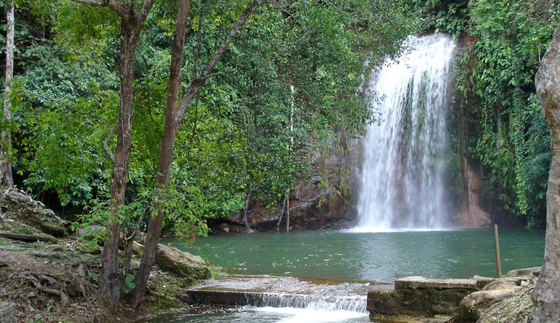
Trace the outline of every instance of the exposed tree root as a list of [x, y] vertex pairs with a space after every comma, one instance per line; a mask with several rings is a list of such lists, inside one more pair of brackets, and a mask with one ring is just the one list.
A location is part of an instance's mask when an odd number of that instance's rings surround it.
[[59, 296], [62, 305], [65, 306], [68, 302], [68, 297], [65, 291], [66, 280], [61, 282], [56, 278], [45, 273], [26, 271], [18, 274], [19, 277], [26, 280], [31, 283], [34, 287], [40, 291], [54, 295]]

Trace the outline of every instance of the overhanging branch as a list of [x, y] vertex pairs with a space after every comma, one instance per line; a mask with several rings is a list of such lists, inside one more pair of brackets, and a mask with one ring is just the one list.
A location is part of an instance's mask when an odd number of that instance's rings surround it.
[[[92, 6], [105, 6], [110, 8], [114, 11], [122, 18], [124, 18], [128, 16], [128, 11], [126, 6], [116, 0], [67, 0], [72, 2], [84, 4]], [[154, 0], [148, 0], [151, 1], [156, 1]]]
[[180, 102], [177, 112], [176, 122], [180, 124], [184, 119], [186, 109], [192, 100], [198, 93], [207, 80], [209, 78], [215, 75], [213, 72], [215, 66], [225, 53], [234, 37], [235, 38], [248, 19], [260, 6], [268, 2], [267, 0], [254, 0], [251, 4], [236, 21], [225, 40], [220, 45], [206, 66], [203, 74], [200, 78], [193, 80], [187, 91]]

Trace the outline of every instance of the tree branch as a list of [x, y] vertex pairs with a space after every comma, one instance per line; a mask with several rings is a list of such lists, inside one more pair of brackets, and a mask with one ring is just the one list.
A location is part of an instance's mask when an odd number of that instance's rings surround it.
[[137, 22], [138, 20], [139, 25], [143, 25], [143, 24], [156, 0], [146, 0], [143, 4], [140, 10], [137, 15]]
[[267, 0], [254, 0], [251, 5], [247, 8], [234, 24], [227, 37], [221, 44], [208, 63], [203, 74], [200, 78], [193, 80], [187, 91], [181, 100], [177, 113], [175, 122], [179, 124], [183, 122], [186, 109], [192, 100], [198, 93], [200, 89], [205, 83], [207, 79], [215, 75], [212, 73], [215, 66], [225, 53], [234, 37], [235, 38], [248, 19], [260, 6], [268, 2]]
[[93, 6], [107, 6], [107, 0], [102, 0], [98, 1], [94, 0], [68, 0], [72, 2], [85, 4]]
[[[84, 4], [92, 6], [105, 6], [110, 8], [122, 18], [124, 18], [128, 16], [128, 11], [126, 6], [116, 0], [67, 0], [72, 2]], [[156, 0], [151, 0], [154, 1]]]
[[109, 146], [108, 142], [113, 136], [118, 124], [118, 119], [113, 126], [109, 128], [110, 130], [109, 134], [108, 135], [104, 140], [103, 142], [103, 146], [106, 152], [110, 158], [113, 162], [115, 161], [115, 157], [114, 154]]
[[195, 80], [198, 76], [198, 64], [200, 52], [202, 46], [203, 36], [204, 35], [203, 30], [203, 4], [202, 0], [200, 0], [199, 3], [198, 31], [197, 44], [195, 49], [193, 63], [194, 67], [193, 68], [192, 79]]
[[232, 28], [226, 39], [215, 52], [212, 58], [207, 65], [203, 76], [210, 74], [213, 70], [215, 66], [224, 54], [232, 40], [238, 34], [240, 30], [244, 25], [249, 17], [254, 12], [263, 4], [268, 1], [264, 0], [254, 0], [253, 2], [238, 19]]

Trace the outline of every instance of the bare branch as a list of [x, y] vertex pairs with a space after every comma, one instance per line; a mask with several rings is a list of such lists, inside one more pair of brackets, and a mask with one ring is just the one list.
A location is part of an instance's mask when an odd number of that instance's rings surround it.
[[194, 65], [193, 69], [192, 78], [193, 80], [197, 78], [198, 76], [198, 63], [200, 52], [202, 46], [203, 36], [204, 35], [203, 30], [203, 19], [204, 17], [202, 8], [203, 4], [202, 0], [200, 0], [199, 3], [199, 9], [198, 26], [198, 30], [197, 45], [195, 49], [194, 56]]
[[122, 18], [124, 18], [128, 16], [128, 11], [126, 6], [116, 0], [67, 0], [72, 2], [84, 4], [92, 6], [105, 6], [110, 8]]
[[142, 26], [156, 0], [146, 0], [143, 4], [137, 16], [137, 20], [139, 25]]
[[94, 0], [68, 0], [73, 2], [85, 4], [93, 6], [106, 6], [108, 5], [106, 0], [102, 0], [98, 1]]
[[112, 151], [109, 146], [109, 141], [113, 136], [118, 124], [118, 119], [113, 126], [109, 128], [110, 130], [109, 134], [108, 135], [103, 142], [103, 146], [106, 152], [110, 158], [113, 162], [115, 161], [115, 157], [113, 152]]

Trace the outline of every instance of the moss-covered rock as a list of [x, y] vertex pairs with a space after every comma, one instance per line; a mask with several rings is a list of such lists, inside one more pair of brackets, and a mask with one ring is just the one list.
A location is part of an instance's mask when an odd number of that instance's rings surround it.
[[458, 304], [465, 296], [479, 289], [479, 285], [476, 280], [458, 279], [429, 279], [421, 277], [407, 277], [395, 281], [395, 290], [389, 290], [373, 291], [368, 294], [368, 298], [367, 309], [370, 311], [372, 319], [380, 315], [391, 315], [397, 317], [402, 315], [413, 316], [453, 315], [458, 312]]
[[182, 251], [176, 248], [159, 244], [156, 256], [156, 262], [159, 266], [161, 268], [177, 275], [190, 278], [194, 280], [199, 280], [209, 278], [211, 275], [209, 268], [201, 257]]
[[30, 198], [25, 192], [13, 189], [0, 193], [0, 205], [3, 217], [0, 220], [3, 227], [10, 222], [6, 218], [16, 219], [23, 222], [29, 226], [39, 229], [40, 231], [55, 237], [63, 237], [67, 235], [68, 231], [68, 223], [57, 216], [52, 210], [48, 209], [41, 203]]
[[529, 291], [533, 288], [536, 280], [535, 276], [538, 275], [538, 268], [527, 268], [509, 272], [504, 279], [496, 279], [485, 286], [483, 290], [472, 293], [468, 295], [460, 302], [458, 319], [462, 322], [525, 322], [532, 308]]

